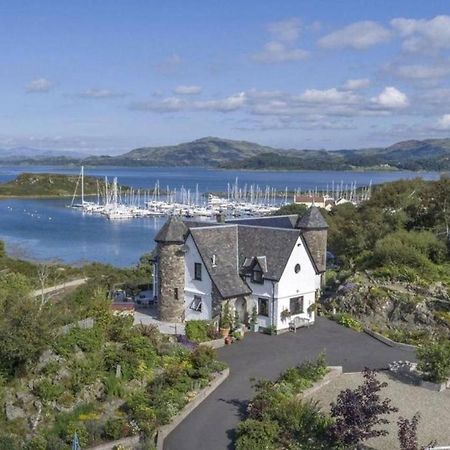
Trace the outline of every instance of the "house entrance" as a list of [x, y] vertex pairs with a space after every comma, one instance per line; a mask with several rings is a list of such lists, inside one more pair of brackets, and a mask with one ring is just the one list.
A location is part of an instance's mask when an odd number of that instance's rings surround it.
[[245, 298], [246, 297], [238, 297], [235, 303], [235, 307], [239, 317], [240, 322], [245, 324], [248, 319], [247, 308], [247, 302]]

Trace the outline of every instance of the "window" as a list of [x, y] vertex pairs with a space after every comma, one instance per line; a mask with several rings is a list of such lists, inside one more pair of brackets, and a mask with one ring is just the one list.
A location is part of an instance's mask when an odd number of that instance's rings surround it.
[[259, 315], [268, 317], [269, 315], [269, 303], [268, 299], [264, 298], [258, 298], [258, 313]]
[[174, 288], [174, 299], [177, 300], [179, 299], [179, 292], [178, 288]]
[[254, 283], [263, 284], [264, 282], [263, 277], [263, 273], [259, 266], [255, 266], [252, 272], [252, 282]]
[[296, 264], [294, 269], [296, 274], [300, 272], [301, 268], [300, 264]]
[[290, 301], [290, 312], [292, 315], [305, 313], [304, 312], [304, 298], [305, 297], [301, 296], [299, 297], [291, 298]]
[[202, 264], [200, 263], [195, 263], [194, 268], [194, 279], [197, 280], [202, 280]]
[[194, 298], [189, 307], [193, 310], [199, 312], [203, 311], [202, 310], [202, 299], [200, 296], [196, 296], [195, 294]]

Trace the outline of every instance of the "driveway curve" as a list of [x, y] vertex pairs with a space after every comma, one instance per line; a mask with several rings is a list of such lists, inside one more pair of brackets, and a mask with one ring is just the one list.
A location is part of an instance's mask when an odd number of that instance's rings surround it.
[[389, 362], [396, 360], [415, 360], [415, 355], [413, 351], [390, 347], [364, 333], [355, 332], [324, 318], [319, 318], [311, 328], [300, 329], [295, 333], [288, 333], [277, 336], [272, 336], [256, 333], [248, 333], [243, 341], [220, 349], [218, 353], [220, 358], [229, 364], [230, 372], [228, 379], [195, 410], [165, 439], [164, 450], [225, 450], [234, 448], [234, 430], [246, 408], [248, 402], [253, 396], [252, 379], [266, 378], [273, 379], [277, 378], [281, 372], [306, 360], [315, 358], [319, 352], [325, 351], [328, 365], [342, 365], [345, 372], [361, 371], [365, 367], [376, 369], [386, 368]]

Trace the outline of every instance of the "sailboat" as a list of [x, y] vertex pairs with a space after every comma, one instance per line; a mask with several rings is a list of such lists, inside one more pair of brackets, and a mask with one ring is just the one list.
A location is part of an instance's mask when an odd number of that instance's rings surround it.
[[[76, 183], [75, 190], [72, 199], [71, 204], [67, 206], [74, 208], [83, 208], [84, 206], [84, 166], [81, 166], [81, 171]], [[78, 187], [80, 183], [81, 180], [81, 203], [75, 203], [75, 199], [77, 195], [78, 189]]]
[[[84, 166], [81, 166], [81, 169], [79, 177], [78, 177], [74, 192], [70, 206], [69, 204], [68, 206], [72, 208], [80, 208], [84, 210], [89, 207], [94, 205], [94, 203], [92, 202], [85, 201], [84, 196]], [[76, 204], [75, 200], [77, 196], [78, 188], [78, 187], [81, 183], [81, 202]]]

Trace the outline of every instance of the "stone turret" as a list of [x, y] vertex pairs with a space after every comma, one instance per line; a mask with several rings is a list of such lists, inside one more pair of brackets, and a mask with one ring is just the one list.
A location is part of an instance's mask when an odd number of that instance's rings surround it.
[[328, 226], [319, 209], [313, 205], [307, 211], [297, 222], [296, 227], [301, 230], [312, 257], [319, 271], [323, 273], [326, 269], [327, 235]]
[[184, 246], [186, 237], [188, 230], [185, 224], [180, 220], [174, 217], [170, 217], [155, 237], [157, 244], [157, 271], [158, 285], [157, 290], [159, 317], [161, 321], [174, 322], [180, 322], [184, 321], [184, 297], [185, 275]]

